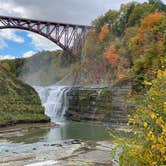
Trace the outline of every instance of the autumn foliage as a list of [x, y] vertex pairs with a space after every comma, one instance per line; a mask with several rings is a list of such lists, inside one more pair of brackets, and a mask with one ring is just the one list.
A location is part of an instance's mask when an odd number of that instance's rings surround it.
[[114, 44], [111, 44], [111, 45], [107, 52], [106, 57], [106, 58], [111, 65], [115, 65], [118, 59], [118, 57], [116, 53], [116, 49]]
[[108, 26], [106, 25], [104, 25], [101, 29], [100, 33], [99, 34], [99, 40], [102, 41], [106, 38], [109, 32]]
[[[87, 55], [84, 60], [86, 71], [85, 75], [92, 83], [103, 84], [111, 84], [122, 83], [125, 81], [129, 81], [132, 86], [132, 93], [128, 95], [133, 97], [130, 101], [132, 108], [136, 108], [131, 111], [130, 119], [128, 124], [131, 125], [131, 135], [122, 141], [119, 138], [119, 134], [117, 140], [119, 141], [117, 145], [120, 147], [121, 151], [119, 159], [119, 165], [122, 166], [134, 165], [139, 166], [149, 166], [166, 165], [166, 89], [166, 58], [166, 5], [157, 0], [149, 0], [149, 3], [147, 2], [140, 4], [136, 2], [132, 2], [121, 6], [120, 10], [116, 12], [111, 10], [96, 20], [95, 20], [94, 25], [96, 28], [96, 32], [91, 37], [87, 43], [86, 48], [88, 48]], [[116, 17], [112, 17], [115, 13]], [[89, 68], [87, 71], [87, 65]]]
[[[123, 155], [127, 156], [126, 158], [125, 156], [125, 163], [122, 164], [125, 165], [129, 165], [129, 163], [133, 162], [132, 165], [136, 165], [141, 166], [143, 165], [148, 166], [154, 166], [165, 165], [166, 163], [166, 89], [166, 70], [165, 69], [161, 70], [157, 70], [157, 76], [152, 82], [144, 81], [144, 84], [149, 87], [149, 90], [146, 95], [146, 98], [142, 98], [142, 101], [137, 107], [135, 115], [131, 118], [130, 117], [129, 124], [130, 122], [134, 123], [133, 129], [135, 132], [134, 131], [135, 138], [134, 136], [131, 144], [132, 144], [128, 150], [127, 155], [126, 154], [126, 148]], [[136, 130], [137, 126], [140, 128]]]
[[156, 27], [158, 27], [161, 23], [162, 19], [164, 18], [164, 14], [161, 12], [154, 12], [156, 13], [152, 13], [147, 16], [141, 20], [141, 26], [138, 30], [138, 33], [136, 37], [135, 37], [137, 44], [142, 43], [144, 42], [147, 37], [147, 35], [150, 36], [149, 34], [155, 31]]
[[161, 12], [154, 12], [156, 13], [152, 13], [147, 16], [143, 19], [141, 21], [141, 31], [145, 31], [143, 32], [148, 31], [154, 30], [153, 29], [154, 27], [160, 25], [161, 21], [164, 16], [165, 15]]

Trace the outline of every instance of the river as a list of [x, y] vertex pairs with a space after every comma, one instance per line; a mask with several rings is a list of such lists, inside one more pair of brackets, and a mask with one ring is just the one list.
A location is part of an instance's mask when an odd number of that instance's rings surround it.
[[[41, 147], [41, 149], [43, 145], [59, 143], [64, 141], [73, 139], [77, 139], [85, 141], [98, 141], [109, 140], [109, 135], [107, 130], [110, 125], [104, 124], [98, 124], [83, 122], [77, 122], [66, 120], [64, 116], [67, 110], [68, 106], [67, 93], [70, 89], [70, 87], [64, 86], [58, 86], [54, 85], [47, 87], [34, 87], [38, 93], [40, 97], [42, 104], [45, 108], [45, 113], [51, 118], [51, 122], [59, 125], [56, 127], [34, 127], [32, 129], [32, 125], [19, 125], [10, 128], [7, 130], [13, 130], [15, 131], [13, 135], [9, 133], [5, 138], [3, 134], [0, 134], [0, 154], [1, 156], [10, 154], [14, 153], [27, 152], [31, 151], [33, 149]], [[17, 129], [22, 129], [18, 132]], [[30, 127], [30, 129], [26, 129]]]

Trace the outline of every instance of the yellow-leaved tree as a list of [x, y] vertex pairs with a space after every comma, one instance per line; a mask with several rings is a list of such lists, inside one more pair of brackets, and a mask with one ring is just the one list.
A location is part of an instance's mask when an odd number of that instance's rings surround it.
[[133, 125], [134, 137], [130, 141], [128, 145], [125, 145], [120, 156], [120, 165], [126, 166], [133, 165], [140, 166], [145, 165], [149, 166], [166, 165], [166, 64], [166, 58], [162, 58], [162, 69], [158, 70], [156, 77], [157, 78], [150, 82], [145, 80], [144, 84], [150, 88], [147, 93], [143, 98], [138, 106], [134, 115], [129, 121], [129, 125], [131, 122]]

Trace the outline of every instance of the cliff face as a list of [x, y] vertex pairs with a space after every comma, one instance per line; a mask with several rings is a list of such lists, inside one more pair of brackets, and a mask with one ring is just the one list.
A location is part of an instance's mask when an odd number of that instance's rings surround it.
[[129, 110], [131, 109], [127, 103], [127, 96], [131, 91], [131, 86], [129, 81], [125, 81], [127, 82], [120, 83], [110, 87], [106, 87], [102, 88], [100, 87], [92, 88], [82, 87], [74, 88], [68, 93], [69, 103], [69, 107], [68, 111], [66, 115], [68, 119], [70, 119], [78, 121], [100, 121], [109, 122], [113, 124], [127, 123], [127, 115], [129, 114]]
[[69, 103], [69, 108], [67, 113], [67, 117], [70, 119], [79, 121], [83, 120], [96, 121], [103, 121], [105, 117], [110, 115], [112, 106], [111, 107], [112, 101], [112, 99], [110, 91], [106, 88], [89, 88], [83, 87], [85, 88], [74, 88], [68, 93]]
[[33, 88], [19, 80], [18, 80], [10, 74], [3, 68], [0, 65], [0, 126], [1, 126], [18, 123], [29, 122], [48, 122], [49, 118], [48, 117], [44, 115], [44, 110], [42, 106], [39, 98], [37, 94], [34, 90]]

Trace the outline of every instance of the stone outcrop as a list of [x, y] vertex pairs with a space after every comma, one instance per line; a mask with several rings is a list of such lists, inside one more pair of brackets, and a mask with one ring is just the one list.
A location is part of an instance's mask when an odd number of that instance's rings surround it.
[[93, 88], [87, 87], [80, 87], [75, 88], [71, 88], [73, 89], [68, 93], [69, 104], [69, 108], [66, 116], [71, 119], [73, 120], [82, 121], [80, 120], [97, 121], [102, 121], [104, 120], [106, 116], [110, 116], [112, 105], [111, 107], [112, 102], [111, 93], [109, 89], [107, 88], [97, 88], [91, 87]]
[[110, 122], [113, 124], [127, 123], [127, 118], [128, 112], [130, 108], [127, 103], [127, 97], [128, 95], [131, 91], [131, 86], [129, 81], [123, 81], [125, 82], [118, 83], [115, 85], [108, 87], [73, 87], [69, 93], [68, 94], [69, 104], [69, 108], [66, 114], [66, 118], [78, 121], [99, 121]]
[[127, 81], [120, 82], [116, 84], [111, 87], [112, 99], [112, 109], [111, 116], [109, 117], [107, 117], [106, 121], [108, 121], [114, 124], [122, 124], [127, 123], [128, 119], [128, 114], [130, 114], [130, 110], [132, 109], [131, 105], [129, 105], [128, 101], [128, 97], [131, 92], [131, 82]]

